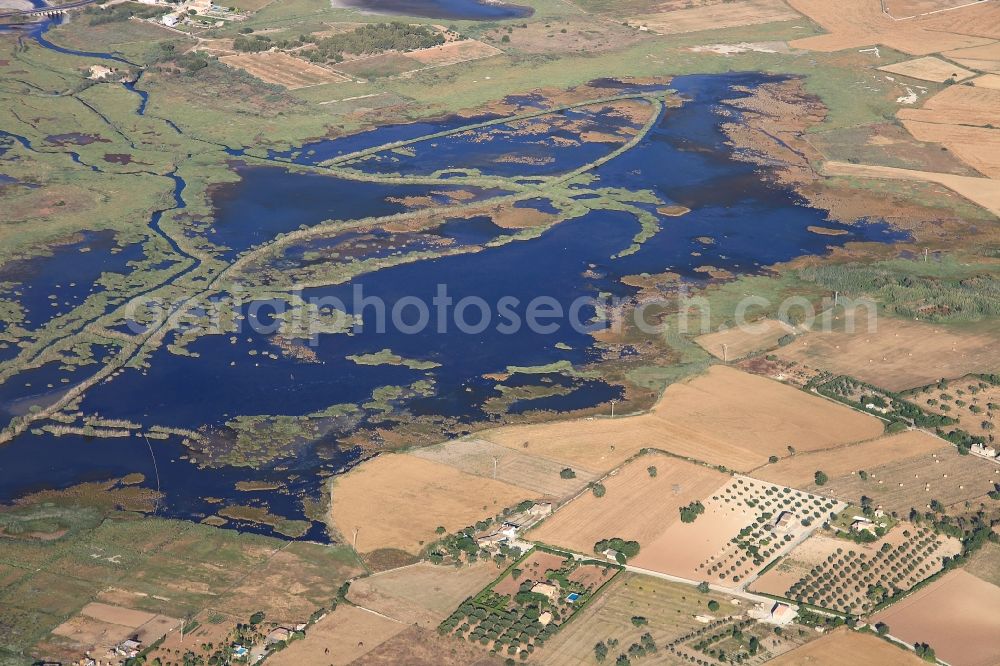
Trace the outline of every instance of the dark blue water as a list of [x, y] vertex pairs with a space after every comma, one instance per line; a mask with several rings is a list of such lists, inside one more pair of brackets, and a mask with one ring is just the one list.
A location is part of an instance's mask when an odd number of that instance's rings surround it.
[[449, 203], [447, 193], [460, 190], [475, 194], [472, 201], [497, 196], [501, 191], [443, 185], [388, 185], [381, 183], [350, 180], [316, 173], [293, 173], [278, 167], [243, 167], [238, 169], [241, 179], [237, 184], [217, 188], [212, 199], [218, 210], [215, 219], [192, 225], [188, 232], [189, 236], [207, 238], [220, 248], [219, 255], [231, 260], [243, 251], [274, 239], [276, 235], [315, 225], [329, 220], [344, 221], [402, 213], [412, 210], [397, 198], [429, 196], [436, 206]]
[[[234, 491], [235, 484], [249, 477], [244, 468], [213, 469], [210, 473], [200, 473], [183, 457], [190, 452], [175, 439], [145, 441], [136, 437], [96, 439], [73, 435], [58, 437], [45, 433], [40, 435], [27, 434], [2, 447], [3, 472], [0, 476], [0, 498], [11, 498], [46, 489], [67, 487], [83, 482], [108, 480], [139, 471], [146, 477], [144, 486], [160, 489], [167, 496], [157, 509], [159, 515], [200, 519], [216, 512], [220, 506], [203, 499], [212, 496], [226, 499], [229, 503], [266, 505], [274, 514], [297, 520], [307, 520], [298, 498], [305, 491], [315, 492], [315, 474], [321, 471], [328, 473], [341, 473], [357, 460], [360, 452], [356, 450], [340, 452], [326, 459], [313, 455], [289, 463], [289, 470], [281, 472], [255, 472], [255, 478], [285, 484], [284, 491], [247, 492]], [[304, 539], [327, 541], [323, 524], [313, 523]], [[264, 534], [275, 534], [268, 526], [240, 523], [238, 529]]]
[[[0, 267], [0, 297], [17, 301], [23, 307], [25, 320], [21, 325], [30, 330], [37, 329], [55, 317], [70, 312], [92, 294], [105, 291], [98, 281], [103, 273], [126, 273], [131, 263], [138, 261], [143, 257], [142, 245], [136, 244], [120, 247], [111, 231], [83, 232], [80, 239], [70, 243], [53, 247], [50, 255], [37, 256], [27, 260], [9, 262]], [[5, 325], [0, 323], [0, 331]]]
[[[511, 177], [530, 175], [551, 175], [572, 170], [594, 161], [624, 144], [642, 124], [633, 122], [612, 112], [612, 107], [601, 105], [563, 111], [551, 117], [500, 124], [411, 144], [405, 148], [413, 155], [406, 155], [391, 151], [384, 151], [344, 165], [371, 173], [400, 173], [406, 175], [428, 174], [438, 171], [452, 169], [476, 170], [484, 174]], [[581, 138], [587, 131], [617, 137], [618, 141], [586, 141]]]
[[356, 8], [381, 13], [422, 17], [461, 20], [491, 20], [521, 18], [533, 15], [533, 8], [511, 4], [489, 4], [475, 0], [345, 0], [343, 4]]
[[[720, 130], [722, 100], [738, 96], [734, 87], [752, 87], [769, 78], [755, 74], [680, 77], [671, 84], [691, 100], [681, 108], [666, 111], [650, 135], [635, 149], [597, 169], [595, 186], [651, 191], [664, 201], [680, 203], [694, 209], [682, 218], [660, 217], [661, 230], [634, 254], [613, 258], [630, 245], [640, 226], [632, 214], [599, 209], [559, 224], [533, 239], [466, 254], [402, 265], [365, 275], [348, 284], [303, 290], [303, 298], [340, 299], [348, 311], [361, 315], [366, 326], [354, 335], [318, 335], [315, 364], [281, 356], [270, 333], [242, 329], [232, 342], [229, 335], [202, 336], [188, 347], [198, 358], [173, 355], [165, 346], [152, 354], [147, 371], [132, 370], [87, 392], [81, 410], [151, 424], [217, 428], [238, 414], [305, 414], [339, 403], [364, 404], [378, 387], [433, 380], [433, 394], [404, 397], [396, 412], [451, 417], [468, 428], [486, 417], [484, 402], [498, 395], [494, 382], [483, 377], [511, 366], [536, 366], [564, 360], [579, 366], [599, 359], [591, 336], [560, 322], [553, 332], [497, 328], [514, 316], [524, 319], [526, 304], [535, 297], [547, 297], [565, 310], [578, 298], [608, 293], [626, 296], [635, 291], [621, 284], [621, 276], [672, 270], [701, 282], [706, 278], [696, 268], [709, 265], [744, 273], [852, 241], [891, 241], [905, 237], [879, 222], [844, 226], [827, 222], [825, 211], [813, 209], [793, 193], [768, 182], [752, 165], [734, 159]], [[236, 252], [272, 238], [274, 234], [327, 219], [348, 219], [399, 212], [398, 204], [386, 198], [426, 193], [427, 187], [372, 184], [269, 168], [243, 169], [241, 182], [220, 186], [215, 193], [217, 216], [206, 236]], [[0, 498], [11, 498], [34, 484], [66, 485], [84, 479], [148, 469], [149, 450], [132, 439], [88, 443], [85, 456], [75, 448], [82, 439], [26, 435], [0, 450]], [[378, 308], [353, 304], [356, 285], [391, 308], [413, 297], [430, 304], [443, 283], [454, 303], [473, 296], [490, 305], [491, 325], [473, 335], [459, 330], [450, 316], [444, 327], [411, 334], [389, 317], [383, 332], [378, 330]], [[201, 470], [185, 461], [169, 464], [167, 513], [195, 517], [206, 511], [201, 496], [230, 497], [234, 480], [267, 479], [274, 469]], [[573, 380], [571, 393], [517, 402], [510, 411], [582, 409], [620, 397], [620, 389], [593, 380]], [[319, 472], [348, 464], [353, 453], [333, 453], [330, 461], [315, 454], [319, 447], [307, 447], [287, 464], [301, 474], [298, 490], [311, 495], [320, 492]], [[491, 221], [476, 218], [443, 220], [436, 230], [459, 242], [483, 243], [498, 233]], [[347, 355], [372, 353], [385, 347], [407, 358], [434, 360], [442, 366], [424, 372], [399, 366], [360, 366], [345, 359]], [[325, 149], [350, 151], [346, 144], [376, 145], [409, 132], [397, 127], [322, 144]], [[289, 518], [301, 515], [300, 507], [285, 494], [264, 491], [255, 495]], [[176, 443], [152, 441], [156, 455], [176, 460], [183, 452]], [[455, 157], [473, 159], [481, 144], [470, 142], [449, 147]], [[806, 230], [811, 224], [846, 230], [844, 236], [820, 236]], [[506, 317], [499, 317], [494, 306], [504, 298], [515, 299]], [[294, 261], [318, 246], [290, 248], [285, 257]], [[364, 423], [380, 423], [387, 417], [370, 409]], [[468, 308], [466, 321], [473, 325], [481, 319], [478, 309]], [[579, 318], [585, 322], [594, 311], [584, 307]], [[322, 444], [333, 447], [337, 435]]]

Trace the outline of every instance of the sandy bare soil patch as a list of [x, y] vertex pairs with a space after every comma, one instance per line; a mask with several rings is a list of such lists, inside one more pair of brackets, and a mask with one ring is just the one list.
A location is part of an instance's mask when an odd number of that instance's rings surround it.
[[513, 596], [519, 591], [520, 585], [524, 580], [543, 581], [547, 579], [546, 574], [550, 571], [558, 571], [566, 560], [564, 556], [540, 550], [534, 550], [530, 555], [518, 563], [518, 567], [523, 573], [515, 579], [512, 572], [507, 575], [494, 586], [493, 590], [499, 594]]
[[376, 611], [407, 624], [419, 624], [433, 629], [463, 601], [477, 592], [499, 575], [498, 567], [490, 560], [457, 569], [451, 566], [437, 566], [424, 562], [360, 579], [352, 584], [348, 598], [355, 604]]
[[[840, 0], [834, 3], [827, 0], [789, 0], [790, 5], [822, 26], [829, 34], [790, 41], [791, 47], [826, 52], [883, 44], [912, 55], [926, 55], [941, 51], [979, 46], [989, 43], [992, 33], [1000, 29], [996, 2], [897, 22], [883, 13], [878, 0]], [[992, 26], [976, 27], [992, 21]]]
[[82, 651], [95, 651], [101, 653], [128, 638], [138, 635], [141, 640], [148, 643], [154, 642], [171, 631], [179, 628], [181, 623], [180, 619], [98, 602], [90, 602], [74, 616], [54, 629], [52, 634], [69, 640], [81, 647]]
[[478, 644], [474, 645], [468, 642], [440, 636], [437, 632], [419, 627], [411, 627], [391, 638], [353, 662], [353, 666], [397, 666], [401, 664], [408, 666], [498, 666], [505, 662], [498, 656], [492, 656], [484, 652]]
[[267, 662], [278, 665], [299, 666], [303, 664], [325, 664], [336, 665], [347, 664], [367, 653], [407, 628], [407, 624], [383, 617], [373, 612], [345, 604], [340, 604], [337, 609], [311, 627], [304, 639], [292, 642], [289, 647], [270, 656]]
[[472, 439], [447, 442], [413, 451], [411, 455], [451, 466], [464, 472], [486, 478], [494, 479], [494, 461], [496, 461], [495, 478], [499, 480], [555, 498], [560, 498], [573, 494], [597, 475], [576, 469], [576, 479], [561, 479], [560, 472], [567, 466], [560, 462], [525, 453], [481, 439]]
[[972, 80], [971, 84], [978, 87], [982, 87], [1000, 91], [1000, 74], [987, 74]]
[[444, 44], [414, 51], [408, 52], [406, 56], [421, 63], [426, 67], [435, 67], [446, 66], [468, 61], [476, 60], [502, 54], [501, 50], [477, 40], [464, 40], [448, 42]]
[[683, 456], [742, 471], [764, 464], [770, 455], [784, 455], [789, 444], [801, 451], [822, 449], [841, 444], [871, 439], [882, 433], [882, 423], [874, 418], [777, 382], [721, 365], [712, 367], [705, 375], [668, 387], [661, 399], [649, 413], [637, 416], [508, 427], [480, 433], [482, 438], [536, 455], [558, 460], [593, 471], [607, 471], [644, 448], [658, 448]]
[[927, 56], [878, 68], [882, 71], [927, 81], [942, 82], [949, 80], [960, 81], [975, 75], [975, 73], [932, 56]]
[[[713, 469], [662, 455], [640, 456], [603, 482], [607, 494], [599, 498], [588, 491], [560, 509], [529, 534], [532, 540], [568, 548], [584, 554], [593, 554], [593, 545], [599, 540], [617, 537], [646, 544], [654, 540], [679, 518], [679, 509], [716, 491], [728, 481], [729, 477]], [[656, 477], [651, 476], [647, 469], [655, 465]]]
[[781, 0], [737, 0], [721, 6], [695, 7], [632, 17], [628, 20], [630, 24], [639, 27], [643, 26], [654, 32], [662, 34], [678, 34], [709, 30], [713, 30], [782, 21], [801, 19], [800, 15], [790, 9], [786, 3]]
[[1000, 663], [1000, 641], [995, 640], [1000, 630], [1000, 589], [962, 570], [956, 570], [876, 615], [873, 620], [888, 623], [893, 635], [911, 643], [925, 642], [933, 647], [938, 657], [956, 666], [988, 666]]
[[780, 339], [787, 335], [794, 335], [794, 328], [786, 323], [772, 319], [766, 319], [754, 323], [748, 327], [731, 329], [702, 335], [695, 338], [696, 343], [711, 354], [719, 359], [731, 361], [740, 359], [754, 352], [772, 349], [778, 345]]
[[359, 466], [345, 475], [337, 477], [333, 485], [332, 519], [341, 533], [350, 535], [358, 528], [357, 550], [367, 553], [384, 548], [395, 548], [414, 554], [419, 552], [423, 544], [436, 539], [435, 528], [443, 525], [451, 533], [534, 496], [533, 492], [510, 484], [467, 474], [448, 466], [406, 454], [384, 454]]
[[[543, 647], [539, 662], [551, 666], [571, 666], [594, 663], [594, 642], [615, 636], [626, 648], [648, 630], [657, 644], [661, 646], [705, 625], [694, 618], [698, 615], [723, 617], [742, 611], [730, 603], [727, 596], [716, 593], [701, 594], [690, 586], [678, 584], [652, 577], [623, 573], [610, 583], [603, 593], [582, 611]], [[637, 616], [647, 617], [650, 623], [637, 628], [630, 619]], [[714, 613], [708, 610], [707, 603], [711, 600], [719, 601], [720, 609]]]
[[945, 453], [951, 446], [938, 438], [921, 431], [907, 431], [901, 433], [866, 442], [839, 447], [824, 451], [798, 453], [752, 471], [754, 477], [775, 483], [800, 488], [813, 488], [815, 472], [821, 470], [831, 478], [850, 476], [863, 469], [867, 469], [917, 456], [924, 456], [934, 453]]
[[[839, 331], [808, 333], [774, 353], [780, 358], [854, 377], [894, 392], [927, 385], [944, 377], [958, 377], [977, 372], [987, 372], [1000, 366], [1000, 349], [997, 332], [989, 327], [948, 328], [934, 324], [884, 317], [878, 319], [877, 330], [869, 334], [867, 325], [860, 321], [854, 333]], [[998, 190], [998, 210], [1000, 210], [1000, 190]]]
[[908, 515], [910, 509], [928, 510], [930, 502], [935, 499], [947, 506], [984, 497], [1000, 480], [1000, 467], [977, 456], [959, 454], [952, 445], [942, 442], [943, 446], [936, 451], [924, 452], [879, 465], [869, 466], [865, 459], [857, 459], [854, 465], [866, 472], [868, 479], [863, 479], [860, 474], [849, 473], [836, 476], [828, 473], [829, 480], [821, 489], [823, 493], [851, 502], [859, 502], [862, 495], [870, 497], [876, 506], [881, 505], [886, 512], [895, 512], [902, 516]]
[[802, 666], [810, 663], [819, 666], [830, 664], [852, 664], [858, 666], [918, 666], [927, 664], [910, 651], [890, 644], [870, 634], [862, 634], [842, 628], [769, 662], [770, 666]]
[[310, 62], [294, 57], [282, 52], [266, 52], [260, 53], [225, 56], [219, 58], [220, 61], [232, 67], [242, 69], [265, 82], [283, 86], [289, 89], [298, 89], [323, 84], [350, 81], [349, 77]]

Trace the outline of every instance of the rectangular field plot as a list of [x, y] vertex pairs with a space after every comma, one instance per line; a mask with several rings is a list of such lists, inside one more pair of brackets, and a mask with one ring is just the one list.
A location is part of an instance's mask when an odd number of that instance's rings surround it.
[[928, 56], [878, 68], [883, 71], [922, 80], [937, 82], [943, 82], [948, 80], [961, 81], [975, 74], [972, 72], [932, 56]]
[[662, 34], [678, 34], [791, 20], [801, 19], [801, 15], [791, 9], [782, 0], [737, 0], [720, 6], [695, 7], [633, 17], [629, 19], [629, 23], [636, 26], [644, 26], [650, 30]]
[[908, 321], [883, 316], [878, 319], [877, 331], [869, 332], [865, 321], [858, 321], [856, 331], [852, 333], [839, 331], [815, 332], [802, 336], [792, 343], [774, 352], [778, 357], [839, 374], [858, 378], [873, 385], [893, 391], [898, 391], [927, 385], [940, 379], [958, 377], [977, 372], [989, 372], [1000, 366], [1000, 347], [996, 330], [984, 326], [947, 327], [928, 323]]
[[839, 501], [786, 487], [766, 483], [746, 477], [736, 477], [702, 502], [702, 512], [690, 522], [676, 522], [650, 543], [640, 543], [641, 551], [628, 564], [655, 572], [666, 573], [694, 580], [704, 580], [721, 586], [735, 586], [743, 584], [771, 561], [779, 557], [812, 531], [833, 512], [838, 512], [847, 507]]
[[[816, 491], [821, 489], [814, 483], [816, 471], [821, 471], [832, 479], [853, 479], [859, 471], [893, 463], [898, 463], [914, 457], [933, 454], [945, 455], [952, 446], [927, 433], [915, 430], [900, 433], [865, 442], [823, 451], [797, 453], [752, 471], [754, 477], [778, 484]], [[833, 491], [830, 485], [822, 487], [823, 492], [848, 501], [858, 502], [861, 497]]]
[[670, 386], [649, 413], [612, 419], [598, 419], [515, 426], [482, 432], [481, 437], [510, 448], [599, 472], [613, 468], [644, 448], [658, 449], [681, 456], [745, 472], [766, 463], [770, 455], [786, 455], [790, 445], [799, 451], [816, 450], [874, 438], [882, 434], [884, 426], [878, 419], [772, 380], [748, 374], [727, 366], [715, 365], [706, 374]]
[[736, 328], [702, 335], [695, 338], [695, 342], [709, 353], [720, 359], [730, 361], [741, 359], [754, 352], [772, 349], [778, 346], [780, 341], [787, 336], [794, 336], [795, 330], [792, 326], [780, 321], [772, 319], [766, 319], [754, 323], [746, 329]]
[[671, 525], [680, 520], [679, 509], [695, 501], [702, 500], [728, 482], [728, 477], [714, 469], [662, 455], [646, 455], [636, 459], [602, 482], [606, 489], [605, 496], [598, 497], [587, 491], [559, 510], [528, 535], [530, 539], [592, 555], [595, 542], [614, 537], [638, 541], [641, 545], [653, 542]]
[[480, 590], [497, 576], [497, 567], [489, 560], [457, 569], [450, 566], [438, 566], [424, 562], [414, 565], [374, 575], [354, 582], [350, 588], [349, 599], [354, 603], [410, 625], [417, 624], [434, 629], [457, 605]]
[[938, 658], [956, 666], [989, 666], [1000, 663], [1000, 641], [995, 640], [1000, 630], [1000, 588], [961, 570], [956, 570], [874, 616], [873, 621], [889, 624], [893, 635], [910, 643], [923, 642], [932, 646]]
[[467, 473], [486, 478], [494, 479], [494, 465], [496, 461], [495, 478], [499, 480], [556, 498], [573, 494], [594, 478], [594, 474], [581, 470], [574, 470], [575, 478], [565, 479], [559, 474], [567, 466], [563, 463], [528, 454], [484, 440], [478, 440], [450, 442], [412, 451], [413, 456], [447, 465]]
[[323, 67], [281, 52], [265, 52], [260, 53], [225, 56], [219, 58], [220, 61], [232, 67], [241, 69], [265, 82], [282, 86], [288, 89], [297, 89], [324, 84], [350, 81], [349, 77]]
[[568, 554], [533, 549], [504, 573], [501, 578], [464, 602], [440, 624], [438, 631], [503, 656], [524, 659], [558, 634], [562, 626], [574, 618], [578, 611], [592, 601], [619, 572], [620, 567], [595, 561], [581, 561]]
[[908, 650], [900, 648], [870, 634], [864, 634], [841, 628], [780, 657], [770, 662], [770, 666], [801, 666], [805, 664], [851, 664], [855, 666], [921, 666], [927, 663]]
[[[705, 625], [698, 618], [720, 618], [742, 613], [743, 609], [730, 603], [725, 595], [714, 592], [702, 594], [692, 587], [657, 578], [624, 572], [604, 590], [600, 596], [542, 648], [539, 662], [551, 666], [574, 666], [585, 663], [594, 663], [594, 645], [597, 640], [617, 639], [623, 651], [631, 644], [639, 641], [643, 633], [649, 633], [662, 654], [665, 645]], [[632, 620], [635, 616], [648, 619], [648, 624], [637, 626]], [[708, 601], [719, 602], [719, 609], [715, 611], [708, 610]]]
[[[1000, 466], [973, 455], [960, 455], [952, 445], [943, 442], [940, 449], [873, 466], [863, 474], [853, 472], [836, 476], [830, 475], [828, 482], [821, 488], [824, 493], [847, 501], [858, 502], [862, 496], [870, 497], [874, 506], [880, 506], [888, 513], [896, 513], [905, 517], [913, 507], [921, 512], [927, 510], [934, 499], [947, 506], [986, 496], [1000, 481]], [[857, 465], [866, 465], [865, 459], [859, 459]]]
[[943, 558], [956, 556], [962, 547], [957, 540], [938, 536], [929, 529], [902, 522], [883, 537], [870, 544], [862, 544], [821, 534], [815, 534], [793, 550], [783, 561], [752, 583], [752, 591], [779, 596], [841, 612], [863, 613], [890, 596], [894, 589], [905, 591], [943, 569]]

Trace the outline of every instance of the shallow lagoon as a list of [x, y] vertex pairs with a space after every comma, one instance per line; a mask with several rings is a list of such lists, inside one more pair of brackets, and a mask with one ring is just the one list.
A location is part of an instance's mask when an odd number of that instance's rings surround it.
[[[381, 297], [390, 306], [403, 297], [433, 298], [439, 284], [446, 284], [453, 299], [476, 295], [491, 303], [509, 295], [524, 303], [536, 296], [551, 296], [565, 306], [580, 296], [633, 293], [619, 281], [622, 276], [671, 270], [696, 281], [706, 279], [699, 267], [711, 266], [740, 273], [760, 271], [764, 266], [853, 241], [893, 241], [905, 236], [877, 222], [848, 225], [826, 223], [826, 212], [809, 208], [799, 197], [762, 179], [752, 165], [733, 159], [718, 125], [725, 120], [715, 112], [736, 86], [754, 86], [768, 78], [757, 74], [679, 77], [671, 85], [690, 100], [682, 108], [666, 110], [649, 136], [634, 149], [596, 169], [597, 186], [652, 190], [662, 199], [692, 208], [687, 216], [661, 218], [661, 230], [631, 255], [611, 259], [630, 244], [640, 225], [631, 214], [598, 210], [559, 224], [536, 238], [467, 254], [393, 267], [356, 279], [366, 295]], [[514, 366], [537, 366], [564, 360], [579, 366], [597, 358], [590, 335], [564, 327], [554, 334], [533, 333], [525, 328], [507, 335], [492, 327], [475, 336], [454, 329], [410, 335], [390, 327], [384, 334], [370, 330], [375, 314], [361, 311], [368, 327], [355, 335], [322, 335], [315, 350], [318, 364], [263, 353], [277, 351], [269, 335], [246, 331], [231, 342], [228, 335], [204, 336], [188, 346], [199, 358], [176, 356], [163, 347], [153, 354], [147, 374], [133, 369], [87, 393], [82, 411], [146, 423], [186, 427], [219, 426], [239, 414], [305, 414], [338, 403], [364, 403], [378, 387], [407, 384], [428, 377], [434, 380], [433, 394], [405, 398], [396, 408], [410, 413], [445, 416], [470, 424], [485, 417], [484, 402], [499, 395], [494, 382], [483, 376]], [[392, 212], [384, 197], [413, 192], [390, 184], [353, 199], [336, 178], [292, 173], [274, 167], [255, 170], [251, 188], [247, 180], [220, 188], [215, 226], [229, 247], [243, 249], [299, 224]], [[152, 485], [150, 451], [139, 439], [87, 441], [82, 438], [26, 434], [0, 450], [0, 468], [17, 472], [0, 478], [0, 499], [10, 499], [32, 487], [59, 486], [141, 470]], [[288, 470], [237, 468], [201, 469], [179, 458], [187, 452], [174, 439], [150, 443], [157, 457], [172, 460], [160, 474], [169, 515], [197, 517], [213, 510], [202, 498], [210, 496], [241, 504], [254, 497], [288, 518], [302, 517], [301, 507], [288, 491], [235, 492], [235, 480], [286, 478]], [[323, 472], [340, 470], [358, 457], [356, 450], [337, 451], [333, 440], [320, 447], [308, 447], [280, 465], [298, 472], [294, 492], [319, 493]], [[307, 161], [441, 129], [441, 124], [423, 123], [419, 132], [401, 125], [311, 146], [307, 151], [281, 157]], [[571, 393], [515, 402], [512, 411], [583, 408], [618, 396], [617, 389], [598, 382], [576, 382]], [[497, 234], [491, 221], [478, 217], [445, 220], [438, 231], [463, 242], [481, 242]], [[432, 360], [442, 366], [424, 371], [398, 366], [361, 366], [345, 359], [347, 355], [370, 354], [386, 348], [406, 358]], [[354, 284], [308, 289], [302, 295], [337, 297], [349, 304]], [[824, 236], [807, 231], [810, 224], [843, 230], [844, 236]], [[289, 187], [296, 193], [289, 209], [276, 203], [288, 198]], [[478, 144], [453, 148], [474, 155]], [[370, 422], [383, 418], [377, 410], [369, 413]], [[534, 173], [530, 165], [520, 165], [527, 176]]]

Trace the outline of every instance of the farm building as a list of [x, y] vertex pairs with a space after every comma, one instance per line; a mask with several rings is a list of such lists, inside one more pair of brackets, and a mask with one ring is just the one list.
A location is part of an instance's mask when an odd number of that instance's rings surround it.
[[775, 531], [786, 531], [794, 520], [794, 515], [788, 511], [782, 511], [774, 517], [772, 524], [772, 529]]
[[979, 443], [971, 445], [970, 452], [973, 454], [988, 458], [997, 458], [997, 452], [995, 448]]
[[790, 623], [797, 615], [796, 611], [790, 606], [786, 604], [778, 602], [769, 603], [762, 602], [749, 612], [749, 616], [760, 621], [778, 625], [784, 625]]
[[550, 603], [555, 603], [558, 601], [559, 593], [558, 589], [554, 584], [541, 582], [535, 584], [531, 589], [532, 593], [543, 595], [548, 599]]

